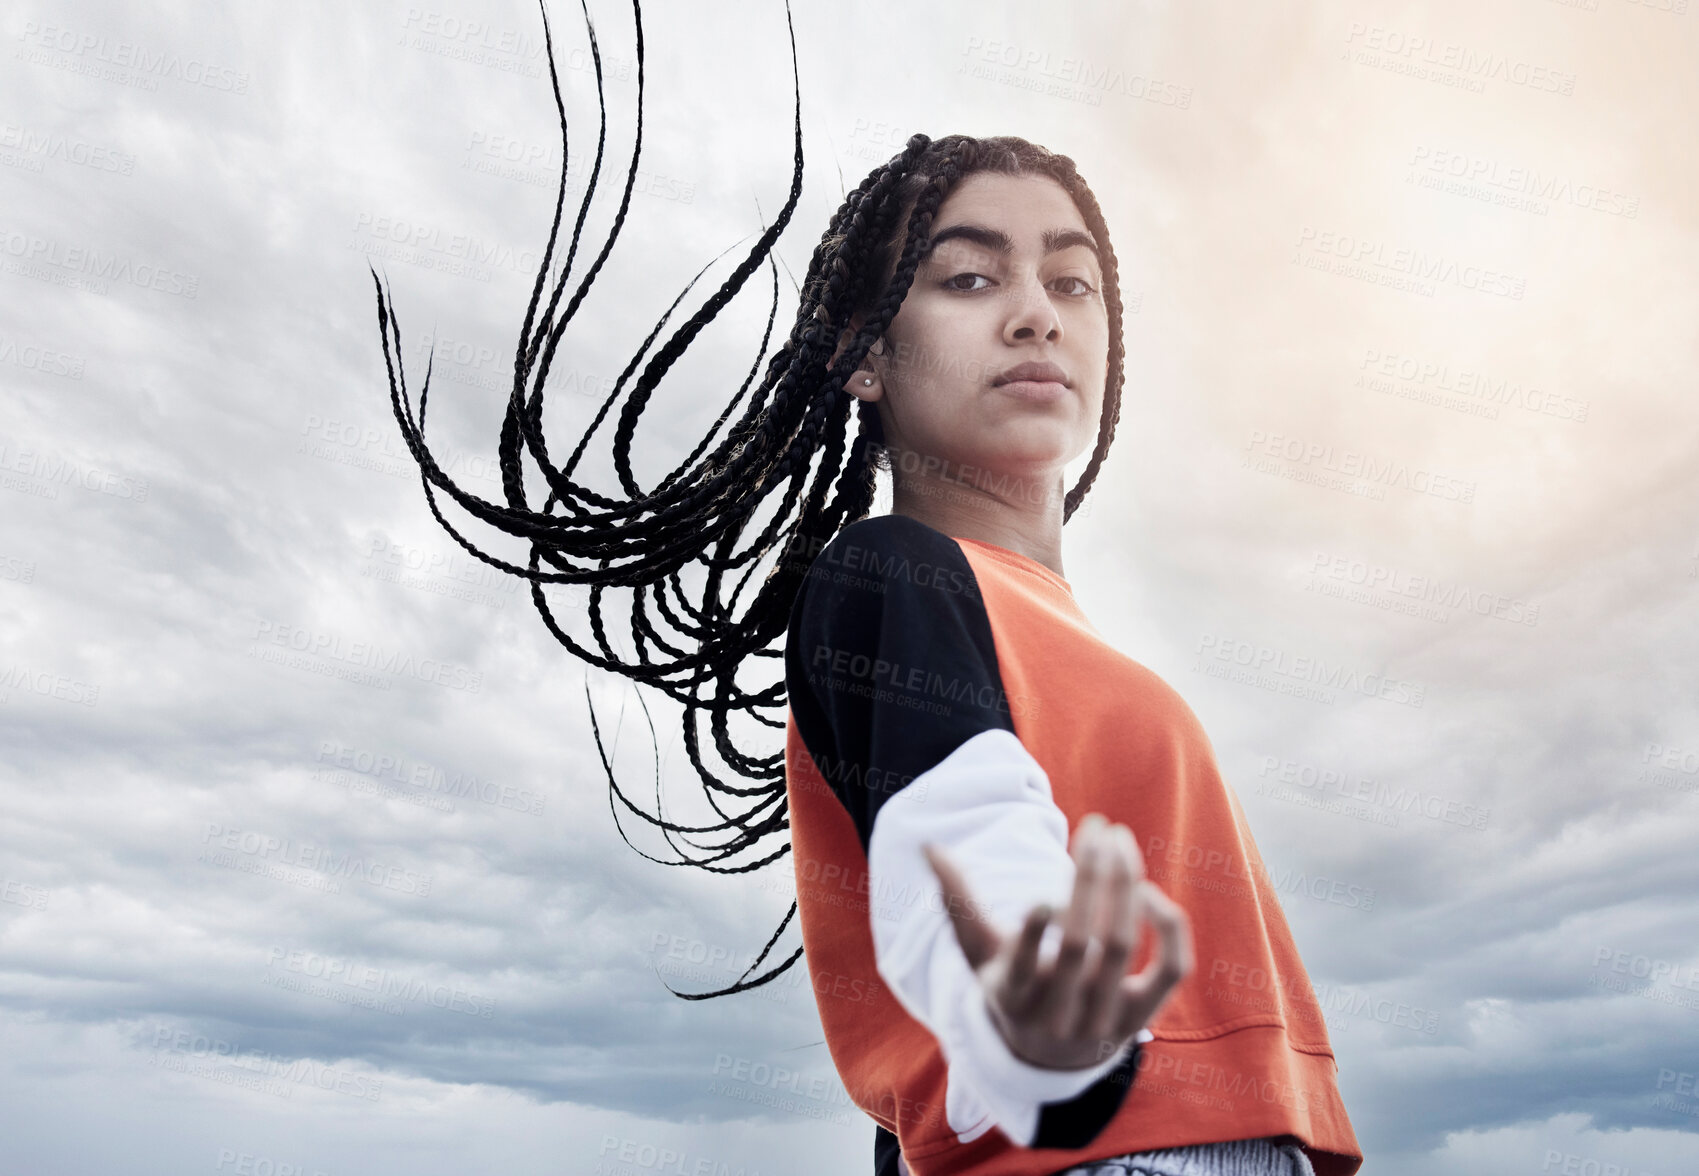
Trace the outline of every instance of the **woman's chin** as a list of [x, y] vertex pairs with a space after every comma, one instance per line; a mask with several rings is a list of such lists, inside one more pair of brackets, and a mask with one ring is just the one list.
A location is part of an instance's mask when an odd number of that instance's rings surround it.
[[1062, 447], [1029, 448], [984, 455], [980, 460], [969, 459], [962, 464], [963, 480], [969, 480], [987, 489], [1017, 490], [1020, 483], [1032, 487], [1022, 495], [1035, 501], [1053, 490], [1062, 478], [1070, 457], [1067, 449]]
[[1006, 444], [983, 452], [983, 466], [988, 469], [1027, 476], [1060, 476], [1067, 464], [1086, 451], [1077, 438], [1058, 428], [1048, 428], [1036, 423], [1019, 429], [1020, 436]]

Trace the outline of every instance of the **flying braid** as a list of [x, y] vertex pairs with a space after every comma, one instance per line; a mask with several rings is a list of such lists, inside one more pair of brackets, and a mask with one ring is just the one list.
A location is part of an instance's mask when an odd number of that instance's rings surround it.
[[[640, 3], [632, 1], [636, 25], [637, 132], [613, 225], [562, 307], [602, 167], [608, 120], [600, 52], [585, 0], [580, 0], [594, 64], [600, 119], [595, 158], [555, 285], [538, 315], [565, 207], [568, 130], [545, 7], [542, 18], [563, 148], [562, 175], [551, 229], [516, 347], [513, 383], [497, 444], [503, 501], [487, 501], [456, 484], [434, 458], [425, 436], [431, 363], [414, 409], [401, 364], [400, 328], [386, 284], [372, 271], [392, 407], [433, 516], [470, 555], [530, 582], [532, 600], [548, 632], [585, 664], [658, 690], [683, 707], [683, 746], [716, 819], [702, 824], [675, 823], [661, 813], [658, 764], [654, 813], [634, 802], [615, 778], [593, 706], [588, 710], [616, 827], [628, 845], [621, 808], [656, 828], [678, 857], [648, 860], [724, 873], [751, 872], [790, 852], [782, 738], [760, 736], [752, 749], [732, 737], [734, 714], [776, 733], [786, 727], [782, 650], [791, 608], [815, 553], [843, 527], [868, 515], [884, 458], [878, 413], [843, 389], [896, 316], [910, 287], [939, 207], [961, 178], [978, 172], [1049, 175], [1070, 194], [1100, 249], [1109, 329], [1106, 388], [1098, 439], [1087, 469], [1064, 499], [1064, 522], [1084, 500], [1114, 437], [1123, 378], [1122, 313], [1115, 258], [1097, 201], [1069, 158], [1018, 138], [912, 135], [901, 152], [871, 171], [835, 212], [810, 260], [789, 334], [764, 365], [781, 299], [773, 248], [791, 220], [802, 193], [803, 157], [800, 85], [788, 2], [793, 78], [793, 176], [784, 206], [717, 289], [664, 339], [667, 324], [717, 257], [687, 282], [649, 330], [564, 463], [554, 464], [544, 437], [545, 381], [563, 332], [577, 314], [623, 227], [638, 169], [642, 137], [644, 46]], [[649, 490], [639, 484], [632, 465], [639, 420], [670, 368], [764, 263], [770, 274], [768, 324], [747, 371], [698, 446]], [[524, 567], [480, 550], [443, 516], [440, 494], [482, 523], [529, 543]], [[609, 442], [619, 494], [603, 495], [573, 477], [596, 432], [623, 397]], [[545, 585], [584, 585], [591, 649], [560, 626]], [[739, 982], [712, 992], [674, 994], [702, 1000], [763, 985], [794, 965], [803, 949], [751, 980], [798, 909], [794, 903]], [[628, 656], [608, 634], [602, 597], [611, 589], [632, 590]], [[737, 674], [762, 665], [777, 662], [763, 684], [750, 687]], [[525, 454], [541, 477], [541, 504], [525, 485]], [[718, 766], [705, 758], [700, 726], [704, 716]]]

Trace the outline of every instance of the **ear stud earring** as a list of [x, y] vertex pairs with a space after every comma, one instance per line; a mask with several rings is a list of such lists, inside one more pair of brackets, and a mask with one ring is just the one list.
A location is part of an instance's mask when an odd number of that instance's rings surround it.
[[863, 384], [866, 386], [871, 386], [872, 382], [871, 377], [863, 377]]

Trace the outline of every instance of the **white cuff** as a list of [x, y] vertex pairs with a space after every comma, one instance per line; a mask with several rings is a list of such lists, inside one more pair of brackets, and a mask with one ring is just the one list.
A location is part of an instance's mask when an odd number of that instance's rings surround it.
[[1040, 1104], [1065, 1101], [1076, 1097], [1120, 1064], [1131, 1047], [1130, 1042], [1107, 1059], [1088, 1068], [1060, 1070], [1036, 1066], [1014, 1055], [991, 1019], [982, 988], [977, 985], [953, 1021], [958, 1034], [953, 1043], [968, 1062], [970, 1081], [996, 1121], [1015, 1142], [1029, 1146], [1037, 1132]]
[[[1028, 1147], [1036, 1135], [1042, 1104], [1075, 1098], [1125, 1060], [1130, 1045], [1086, 1069], [1058, 1070], [1036, 1066], [1015, 1056], [992, 1022], [980, 981], [966, 960], [941, 901], [939, 884], [919, 848], [926, 840], [942, 845], [961, 869], [982, 909], [1011, 934], [1029, 907], [1042, 900], [1065, 908], [1073, 877], [1066, 818], [1054, 804], [1046, 775], [1013, 733], [991, 729], [972, 738], [886, 803], [876, 818], [869, 847], [872, 928], [878, 970], [901, 1006], [934, 1033], [947, 1064], [946, 1119], [962, 1143], [970, 1142], [996, 1125], [1016, 1143]], [[1040, 959], [1052, 959], [1059, 928], [1040, 947]], [[1136, 1040], [1152, 1039], [1147, 1029]]]

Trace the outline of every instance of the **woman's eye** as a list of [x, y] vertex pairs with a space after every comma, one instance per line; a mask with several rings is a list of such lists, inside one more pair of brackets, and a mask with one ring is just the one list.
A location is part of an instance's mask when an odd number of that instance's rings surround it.
[[[964, 272], [946, 279], [943, 284], [949, 289], [962, 292], [975, 292], [987, 286], [962, 284], [977, 280], [990, 284], [993, 280], [985, 275], [976, 273]], [[1095, 293], [1095, 288], [1086, 280], [1077, 276], [1069, 275], [1054, 280], [1050, 285], [1054, 286], [1058, 283], [1076, 283], [1075, 288], [1062, 290], [1063, 293], [1073, 296], [1083, 296]]]

